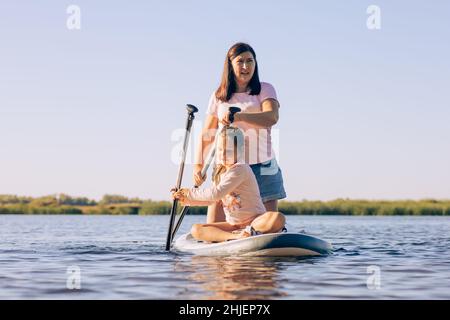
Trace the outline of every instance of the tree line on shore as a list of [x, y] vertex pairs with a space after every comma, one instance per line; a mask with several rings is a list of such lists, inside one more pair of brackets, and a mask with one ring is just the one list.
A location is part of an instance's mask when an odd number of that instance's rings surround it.
[[[100, 202], [84, 197], [73, 197], [63, 194], [56, 194], [37, 198], [12, 195], [0, 195], [0, 214], [53, 214], [118, 215], [156, 215], [169, 214], [171, 207], [171, 201], [160, 201], [144, 200], [137, 198], [130, 198], [119, 195], [104, 195]], [[280, 201], [278, 210], [288, 215], [368, 215], [372, 216], [381, 215], [450, 215], [450, 200], [437, 200], [433, 199], [388, 201], [382, 200], [365, 200], [338, 199], [330, 201], [310, 201], [306, 200], [293, 202], [287, 201]], [[206, 214], [207, 207], [190, 207], [190, 214]]]

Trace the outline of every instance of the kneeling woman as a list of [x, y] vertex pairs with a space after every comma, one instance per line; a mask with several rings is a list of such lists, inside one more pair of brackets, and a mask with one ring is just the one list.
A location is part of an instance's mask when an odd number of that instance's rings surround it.
[[173, 197], [185, 205], [194, 206], [207, 206], [217, 202], [222, 204], [226, 218], [226, 222], [220, 222], [205, 224], [194, 224], [191, 230], [191, 234], [195, 239], [210, 242], [218, 242], [242, 238], [261, 233], [273, 233], [281, 231], [285, 224], [285, 216], [279, 212], [272, 211], [266, 212], [265, 207], [261, 199], [257, 181], [251, 167], [243, 161], [244, 149], [244, 136], [239, 129], [226, 126], [221, 129], [216, 148], [216, 165], [213, 175], [213, 186], [209, 188], [202, 188], [182, 189], [173, 193]]

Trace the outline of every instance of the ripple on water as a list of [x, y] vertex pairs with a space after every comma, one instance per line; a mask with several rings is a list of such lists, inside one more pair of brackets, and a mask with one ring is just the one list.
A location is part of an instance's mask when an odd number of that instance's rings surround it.
[[[1, 216], [5, 224], [0, 224], [0, 235], [7, 240], [0, 243], [0, 282], [5, 284], [0, 291], [0, 298], [95, 299], [317, 299], [449, 299], [448, 287], [450, 276], [450, 242], [448, 238], [449, 219], [434, 217], [409, 218], [371, 217], [289, 217], [290, 230], [304, 228], [333, 243], [335, 250], [327, 256], [309, 258], [217, 257], [199, 257], [177, 252], [166, 252], [164, 248], [168, 216], [138, 217], [41, 217], [17, 217]], [[80, 266], [82, 291], [66, 290], [67, 266]], [[369, 271], [368, 266], [379, 266], [381, 273], [381, 290], [368, 290], [367, 278], [374, 273]], [[192, 223], [201, 221], [204, 217], [187, 216], [185, 230]]]

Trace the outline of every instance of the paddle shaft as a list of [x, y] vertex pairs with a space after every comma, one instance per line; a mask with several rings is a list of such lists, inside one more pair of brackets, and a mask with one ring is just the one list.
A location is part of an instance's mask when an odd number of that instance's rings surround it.
[[[183, 175], [187, 150], [192, 123], [195, 117], [194, 113], [198, 111], [198, 109], [192, 105], [188, 105], [187, 108], [188, 112], [188, 116], [186, 124], [186, 128], [183, 145], [181, 162], [180, 165], [177, 179], [176, 190], [180, 190]], [[166, 250], [169, 252], [172, 241], [172, 233], [177, 207], [178, 200], [174, 198], [172, 205], [170, 216], [170, 220], [169, 225], [166, 242]]]

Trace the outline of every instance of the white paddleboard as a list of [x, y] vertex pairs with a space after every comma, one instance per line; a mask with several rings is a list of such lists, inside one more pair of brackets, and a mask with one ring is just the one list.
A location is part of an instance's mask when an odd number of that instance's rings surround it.
[[195, 240], [190, 233], [182, 235], [175, 241], [174, 248], [179, 251], [204, 256], [228, 256], [232, 255], [249, 256], [314, 256], [327, 254], [332, 251], [332, 245], [328, 242], [310, 235], [299, 233], [277, 233], [257, 235], [246, 238], [218, 243], [208, 243]]

